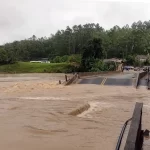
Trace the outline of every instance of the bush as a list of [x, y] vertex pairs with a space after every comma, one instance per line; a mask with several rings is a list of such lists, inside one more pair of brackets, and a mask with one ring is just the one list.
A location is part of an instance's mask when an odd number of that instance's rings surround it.
[[91, 69], [92, 72], [105, 71], [115, 71], [117, 66], [115, 63], [116, 62], [108, 62], [106, 63], [100, 60], [96, 60], [92, 68]]
[[139, 61], [138, 59], [135, 59], [134, 66], [136, 66], [140, 67], [144, 65], [144, 63]]
[[55, 63], [65, 63], [63, 62], [75, 63], [80, 64], [81, 62], [81, 55], [73, 55], [67, 56], [69, 55], [65, 55], [61, 57], [59, 56], [57, 56], [50, 62]]
[[71, 55], [70, 57], [69, 55], [68, 62], [71, 62], [72, 64], [72, 62], [80, 64], [81, 62], [81, 55]]
[[135, 63], [135, 57], [131, 55], [130, 55], [128, 56], [127, 56], [126, 60], [126, 64], [129, 65], [134, 65]]
[[61, 57], [60, 56], [56, 56], [52, 61], [52, 63], [60, 63], [61, 61]]
[[62, 63], [63, 62], [67, 62], [69, 57], [68, 55], [63, 55], [65, 56], [60, 57], [60, 62]]

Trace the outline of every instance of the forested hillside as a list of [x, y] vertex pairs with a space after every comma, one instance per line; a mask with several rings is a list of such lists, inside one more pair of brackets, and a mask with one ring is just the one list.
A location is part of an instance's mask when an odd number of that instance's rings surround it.
[[50, 35], [50, 37], [37, 38], [34, 34], [31, 38], [20, 41], [15, 41], [12, 43], [8, 43], [0, 46], [0, 64], [10, 63], [16, 61], [24, 61], [33, 60], [45, 57], [52, 59], [57, 56], [61, 56], [75, 54], [83, 54], [83, 47], [89, 39], [95, 38], [99, 38], [102, 40], [101, 44], [103, 51], [103, 58], [112, 58], [110, 57], [125, 58], [129, 56], [127, 55], [148, 54], [150, 50], [150, 21], [143, 22], [139, 21], [138, 22], [134, 22], [131, 26], [127, 25], [123, 27], [115, 26], [109, 30], [106, 30], [98, 24], [91, 23], [83, 25], [75, 25], [72, 27], [67, 26], [66, 30], [58, 30], [54, 35]]

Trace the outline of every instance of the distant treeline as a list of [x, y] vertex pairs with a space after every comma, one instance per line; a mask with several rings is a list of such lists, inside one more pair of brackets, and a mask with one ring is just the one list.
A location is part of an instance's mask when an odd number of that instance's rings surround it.
[[27, 61], [42, 58], [48, 58], [52, 60], [56, 57], [60, 56], [78, 54], [83, 54], [84, 50], [83, 46], [91, 39], [95, 38], [99, 38], [102, 40], [101, 45], [103, 53], [102, 56], [104, 58], [110, 58], [114, 57], [121, 58], [125, 58], [129, 55], [148, 54], [150, 50], [150, 21], [143, 22], [139, 21], [138, 22], [134, 22], [131, 26], [127, 25], [123, 27], [115, 26], [109, 30], [106, 30], [98, 24], [91, 23], [83, 25], [74, 25], [71, 29], [68, 25], [65, 30], [58, 30], [55, 34], [50, 36], [51, 37], [47, 37], [37, 38], [34, 34], [31, 38], [19, 41], [15, 41], [12, 43], [8, 43], [0, 46], [0, 63], [3, 64], [8, 63], [12, 63], [16, 61]]

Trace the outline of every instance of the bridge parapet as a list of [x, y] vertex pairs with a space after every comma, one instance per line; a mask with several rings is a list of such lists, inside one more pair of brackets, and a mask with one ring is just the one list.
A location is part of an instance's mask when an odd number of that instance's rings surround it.
[[124, 150], [141, 150], [143, 142], [143, 137], [141, 127], [142, 129], [142, 123], [141, 125], [142, 117], [142, 111], [143, 103], [136, 103], [132, 118], [132, 119], [129, 131], [127, 138], [126, 143]]

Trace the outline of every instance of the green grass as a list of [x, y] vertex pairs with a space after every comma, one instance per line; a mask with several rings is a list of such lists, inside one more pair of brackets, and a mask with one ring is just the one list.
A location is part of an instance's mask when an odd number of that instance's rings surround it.
[[13, 64], [1, 65], [0, 66], [0, 73], [69, 73], [73, 71], [74, 67], [73, 65], [66, 63], [52, 63], [48, 64], [44, 63], [38, 63], [22, 62], [17, 62]]

